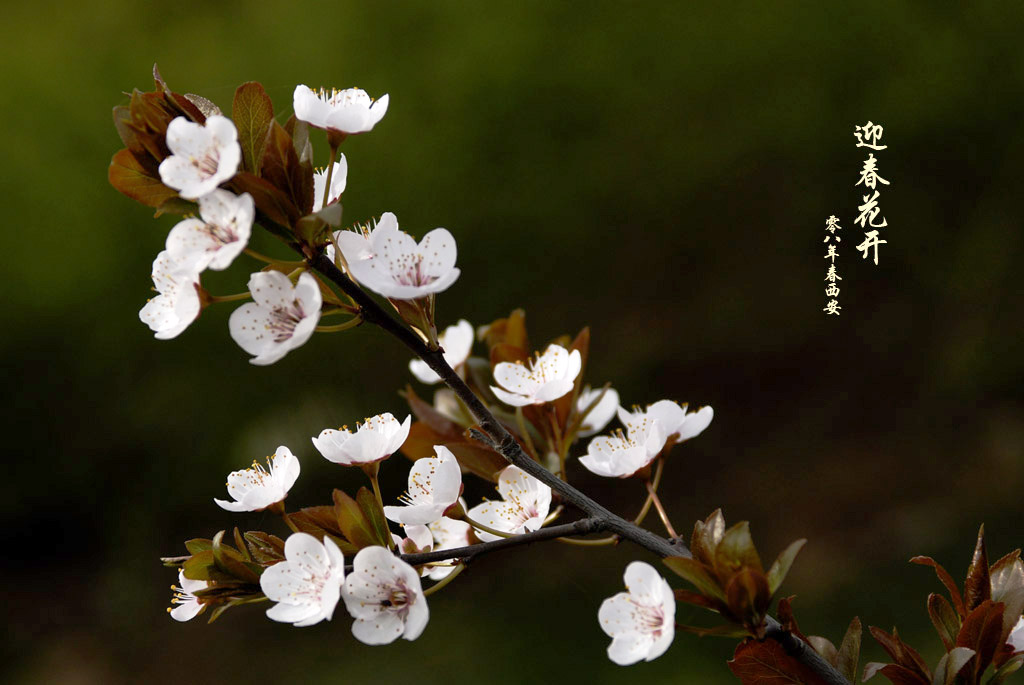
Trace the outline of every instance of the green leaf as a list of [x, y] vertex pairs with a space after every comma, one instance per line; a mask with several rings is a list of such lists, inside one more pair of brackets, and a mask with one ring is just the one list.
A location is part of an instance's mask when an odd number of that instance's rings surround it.
[[391, 534], [382, 507], [372, 492], [364, 486], [357, 493], [356, 500], [360, 507], [366, 520], [369, 522], [371, 531], [376, 537], [376, 544], [385, 547], [389, 546]]
[[194, 580], [216, 581], [221, 582], [230, 582], [236, 580], [233, 576], [219, 569], [216, 565], [212, 549], [195, 554], [183, 564], [183, 573], [186, 578]]
[[763, 568], [749, 531], [749, 523], [745, 521], [736, 524], [726, 530], [715, 550], [715, 568], [721, 578], [724, 571], [733, 571], [743, 568], [751, 568], [763, 574]]
[[704, 522], [699, 520], [695, 523], [691, 541], [691, 550], [695, 558], [707, 564], [713, 564], [715, 551], [725, 532], [725, 521], [720, 509], [715, 509]]
[[774, 562], [768, 572], [767, 577], [770, 592], [773, 596], [782, 583], [789, 571], [798, 553], [807, 541], [806, 539], [799, 539], [788, 546], [778, 557]]
[[851, 622], [839, 648], [834, 666], [848, 678], [851, 683], [855, 682], [858, 668], [859, 655], [861, 648], [862, 624], [858, 617], [854, 617]]
[[156, 169], [149, 164], [142, 162], [126, 148], [119, 151], [113, 156], [108, 171], [108, 180], [113, 187], [130, 198], [150, 207], [160, 207], [167, 199], [178, 197], [178, 192], [163, 184]]
[[1000, 685], [1012, 674], [1021, 668], [1024, 663], [1024, 655], [1019, 655], [1010, 659], [999, 668], [987, 682], [990, 685]]
[[366, 518], [358, 502], [340, 490], [336, 489], [333, 492], [335, 514], [339, 525], [346, 539], [350, 541], [354, 546], [360, 549], [378, 544], [371, 524]]
[[236, 526], [233, 531], [233, 536], [235, 541], [236, 547], [244, 561], [252, 562], [253, 561], [240, 531], [238, 527]]
[[662, 560], [672, 571], [692, 584], [704, 595], [716, 598], [724, 602], [726, 598], [724, 591], [719, 586], [706, 567], [694, 559], [682, 557], [668, 557]]
[[242, 150], [244, 170], [259, 176], [263, 156], [267, 141], [267, 135], [274, 118], [272, 102], [259, 82], [247, 82], [237, 88], [232, 105], [232, 117], [238, 132], [238, 141]]
[[258, 584], [260, 573], [245, 563], [241, 555], [238, 551], [222, 542], [225, 531], [220, 531], [214, 537], [212, 551], [217, 568], [233, 577], [247, 583]]
[[284, 548], [284, 541], [279, 537], [260, 531], [249, 531], [244, 534], [244, 538], [248, 545], [250, 555], [256, 562], [265, 565], [269, 565], [285, 559]]
[[201, 539], [197, 538], [185, 542], [185, 547], [190, 553], [194, 555], [204, 551], [211, 550], [212, 548], [212, 541], [208, 539]]

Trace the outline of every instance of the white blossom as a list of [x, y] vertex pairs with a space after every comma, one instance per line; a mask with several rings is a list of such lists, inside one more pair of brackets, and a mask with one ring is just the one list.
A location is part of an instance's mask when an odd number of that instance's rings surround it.
[[167, 251], [178, 260], [193, 260], [200, 271], [206, 268], [217, 270], [225, 270], [246, 247], [250, 236], [255, 214], [253, 197], [247, 193], [237, 196], [227, 191], [216, 189], [198, 199], [201, 219], [189, 218], [180, 222], [171, 230], [166, 242]]
[[[448, 550], [467, 546], [471, 544], [470, 536], [472, 529], [468, 523], [446, 517], [442, 517], [428, 526], [429, 531], [433, 536], [433, 550]], [[436, 581], [441, 580], [451, 573], [455, 567], [451, 565], [436, 565], [428, 567], [426, 575], [431, 579]]]
[[320, 129], [350, 134], [356, 134], [370, 131], [383, 117], [387, 110], [389, 99], [387, 94], [375, 101], [363, 89], [353, 88], [342, 90], [332, 89], [330, 93], [323, 89], [315, 91], [304, 85], [300, 85], [295, 88], [293, 96], [293, 106], [296, 118]]
[[377, 462], [389, 457], [400, 448], [408, 436], [411, 424], [411, 414], [401, 424], [391, 413], [384, 413], [366, 419], [353, 433], [346, 428], [338, 429], [325, 429], [316, 437], [312, 438], [312, 442], [324, 457], [330, 461], [344, 465], [359, 465]]
[[662, 400], [648, 406], [646, 410], [637, 410], [630, 412], [620, 406], [618, 412], [619, 420], [627, 427], [650, 420], [657, 421], [660, 425], [667, 441], [678, 443], [697, 436], [708, 426], [713, 418], [713, 410], [711, 406], [706, 406], [695, 412], [687, 412], [687, 405], [681, 405], [669, 400]]
[[499, 362], [494, 369], [494, 377], [499, 386], [491, 386], [492, 390], [501, 401], [509, 405], [518, 407], [533, 404], [541, 404], [555, 400], [572, 390], [575, 380], [581, 369], [582, 362], [579, 350], [568, 351], [559, 345], [551, 344], [546, 349], [543, 354], [539, 354], [528, 363], [518, 362]]
[[606, 634], [614, 639], [607, 651], [610, 659], [618, 665], [630, 665], [641, 660], [650, 661], [662, 655], [669, 648], [674, 636], [675, 599], [672, 589], [662, 576], [651, 566], [645, 562], [634, 561], [627, 566], [624, 577], [627, 590], [603, 601], [598, 614], [599, 623]]
[[429, 612], [419, 577], [415, 569], [383, 547], [373, 546], [361, 549], [355, 557], [352, 571], [346, 580], [343, 597], [348, 611], [355, 620], [352, 627], [353, 635], [360, 641], [370, 645], [387, 644], [401, 637], [412, 641], [422, 633], [429, 619]]
[[159, 163], [159, 171], [162, 182], [169, 187], [178, 190], [181, 197], [188, 199], [195, 199], [207, 194], [234, 176], [241, 160], [241, 149], [237, 139], [237, 131], [233, 122], [226, 117], [215, 115], [207, 118], [205, 125], [194, 123], [183, 117], [176, 117], [167, 127], [166, 144], [172, 154]]
[[589, 470], [599, 476], [624, 478], [632, 475], [649, 464], [662, 450], [666, 442], [662, 424], [649, 417], [644, 417], [627, 424], [628, 432], [624, 433], [621, 429], [611, 435], [595, 437], [588, 445], [587, 454], [580, 458], [580, 463]]
[[260, 578], [260, 585], [263, 592], [269, 599], [278, 603], [266, 611], [267, 616], [275, 621], [292, 623], [297, 627], [309, 626], [324, 620], [330, 620], [341, 595], [341, 588], [345, 580], [344, 559], [343, 554], [333, 540], [325, 536], [322, 544], [310, 534], [299, 532], [289, 536], [285, 543], [285, 561], [278, 562], [265, 570]]
[[[339, 160], [335, 162], [331, 176], [331, 187], [327, 205], [334, 203], [346, 189], [348, 168], [347, 160], [344, 154], [340, 154]], [[327, 180], [327, 170], [314, 171], [314, 197], [313, 212], [317, 212], [325, 207], [324, 196]]]
[[1008, 636], [1007, 644], [1011, 646], [1014, 654], [1024, 652], [1024, 616], [1017, 621], [1017, 622]]
[[199, 603], [195, 593], [208, 587], [208, 581], [187, 579], [184, 575], [183, 569], [179, 569], [179, 586], [171, 586], [174, 593], [171, 602], [176, 606], [168, 609], [169, 615], [174, 619], [182, 622], [190, 620], [205, 610], [205, 605]]
[[613, 388], [597, 388], [592, 390], [587, 386], [581, 390], [577, 402], [577, 412], [581, 414], [594, 402], [600, 398], [596, 405], [587, 413], [583, 420], [577, 435], [582, 438], [594, 435], [602, 431], [615, 415], [619, 404], [619, 395]]
[[449, 449], [441, 445], [434, 445], [436, 456], [417, 460], [411, 467], [408, 478], [408, 492], [399, 498], [405, 506], [383, 506], [385, 516], [390, 520], [403, 524], [429, 524], [441, 518], [447, 510], [456, 503], [462, 489], [461, 470], [457, 461]]
[[[503, 501], [486, 500], [468, 511], [467, 518], [497, 530], [511, 534], [521, 534], [538, 530], [542, 525], [549, 512], [551, 501], [551, 488], [515, 466], [508, 466], [499, 473], [497, 489]], [[487, 541], [498, 540], [498, 536], [477, 529], [476, 535], [482, 540]]]
[[393, 213], [386, 212], [367, 235], [351, 231], [343, 231], [336, 235], [350, 272], [358, 281], [371, 290], [386, 297], [402, 300], [413, 300], [446, 290], [458, 279], [460, 271], [455, 265], [457, 254], [456, 243], [450, 232], [443, 228], [437, 228], [427, 233], [418, 244], [409, 234], [399, 230], [397, 219]]
[[147, 302], [139, 312], [140, 320], [147, 324], [154, 332], [157, 339], [173, 339], [185, 330], [199, 315], [202, 309], [199, 292], [200, 285], [198, 268], [194, 259], [177, 259], [165, 250], [160, 252], [153, 263], [151, 276], [155, 288], [159, 294]]
[[[469, 357], [474, 340], [474, 329], [468, 321], [461, 319], [455, 325], [447, 327], [438, 337], [438, 343], [444, 350], [443, 358], [448, 365], [454, 369], [465, 362]], [[442, 380], [423, 360], [415, 359], [410, 361], [409, 366], [410, 370], [417, 379], [426, 384], [436, 384]]]
[[226, 485], [229, 495], [236, 501], [214, 500], [222, 509], [235, 512], [258, 511], [283, 500], [299, 475], [300, 469], [298, 460], [286, 446], [279, 446], [273, 455], [267, 457], [268, 469], [264, 468], [255, 461], [250, 468], [229, 473]]
[[254, 302], [244, 304], [233, 312], [229, 320], [229, 330], [236, 343], [254, 357], [250, 362], [257, 365], [267, 365], [276, 362], [292, 350], [302, 345], [311, 337], [319, 321], [322, 296], [315, 278], [307, 272], [303, 272], [294, 288], [285, 274], [275, 271], [253, 273], [248, 283]]

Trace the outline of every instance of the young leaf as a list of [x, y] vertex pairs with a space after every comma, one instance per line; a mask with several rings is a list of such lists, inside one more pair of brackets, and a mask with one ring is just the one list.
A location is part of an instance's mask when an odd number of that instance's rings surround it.
[[333, 492], [335, 514], [339, 525], [346, 539], [359, 549], [378, 544], [372, 525], [366, 518], [357, 501], [336, 488]]
[[851, 622], [839, 648], [834, 666], [849, 679], [851, 683], [855, 681], [858, 667], [859, 655], [861, 647], [862, 627], [859, 617], [854, 617]]
[[901, 640], [896, 630], [891, 634], [875, 627], [869, 627], [870, 632], [875, 639], [889, 654], [897, 666], [919, 676], [920, 680], [926, 685], [930, 685], [931, 677], [930, 670], [919, 653]]
[[233, 535], [235, 542], [237, 548], [244, 561], [252, 562], [253, 560], [248, 550], [248, 548], [238, 527], [236, 526], [233, 531]]
[[911, 563], [930, 566], [935, 570], [937, 576], [950, 593], [953, 605], [961, 618], [966, 616], [966, 612], [963, 599], [955, 582], [950, 574], [939, 564], [932, 558], [925, 556], [917, 556], [910, 559]]
[[932, 681], [932, 685], [953, 685], [957, 676], [975, 653], [973, 650], [963, 647], [956, 647], [942, 657], [937, 666]]
[[893, 685], [931, 685], [930, 679], [925, 679], [922, 675], [911, 669], [895, 664], [885, 664], [874, 662], [866, 664], [863, 681], [867, 681], [875, 675], [880, 673], [889, 679]]
[[1001, 685], [1006, 679], [1010, 675], [1019, 670], [1024, 663], [1024, 655], [1019, 655], [1009, 660], [1000, 667], [987, 682], [987, 685]]
[[956, 640], [957, 646], [970, 648], [976, 652], [972, 670], [974, 681], [985, 671], [1003, 645], [1002, 637], [1004, 604], [987, 600], [971, 611], [965, 619]]
[[238, 141], [242, 150], [244, 170], [259, 176], [268, 133], [274, 118], [272, 102], [259, 82], [247, 82], [238, 87], [235, 93], [232, 108], [232, 118], [238, 132]]
[[1018, 589], [1024, 589], [1024, 564], [1020, 559], [1021, 550], [1017, 549], [1006, 555], [993, 564], [990, 569], [992, 600], [997, 601], [1004, 601], [1004, 595]]
[[715, 550], [715, 569], [720, 574], [727, 570], [732, 571], [742, 568], [751, 568], [763, 576], [763, 568], [750, 534], [748, 522], [742, 521], [732, 526], [725, 532]]
[[391, 534], [382, 507], [372, 492], [364, 486], [358, 491], [356, 500], [362, 511], [365, 518], [370, 523], [370, 528], [376, 539], [375, 544], [385, 547], [389, 545]]
[[745, 685], [822, 685], [826, 682], [808, 667], [787, 654], [784, 648], [774, 640], [759, 641], [747, 639], [736, 648], [733, 659], [726, 663], [730, 669], [741, 681]]
[[219, 569], [216, 565], [213, 550], [209, 549], [195, 554], [182, 565], [184, 576], [189, 579], [210, 581], [227, 582], [236, 581], [235, 577]]
[[279, 537], [260, 531], [248, 531], [243, 536], [248, 545], [250, 555], [258, 564], [269, 565], [285, 559], [284, 548], [284, 541]]
[[108, 180], [113, 187], [126, 196], [150, 207], [160, 207], [165, 201], [178, 195], [177, 191], [163, 184], [156, 169], [142, 162], [126, 148], [117, 152], [112, 158], [108, 172]]
[[788, 546], [778, 557], [774, 562], [768, 572], [767, 577], [770, 592], [773, 596], [782, 583], [789, 571], [798, 553], [807, 541], [806, 539], [799, 539]]
[[974, 609], [985, 601], [991, 599], [991, 585], [987, 555], [984, 542], [984, 526], [982, 525], [979, 531], [977, 542], [964, 586], [964, 601], [965, 607], [968, 612]]
[[662, 560], [666, 565], [678, 575], [694, 585], [702, 594], [725, 601], [725, 594], [710, 574], [706, 567], [696, 560], [683, 557], [669, 557]]
[[223, 544], [222, 541], [225, 531], [219, 531], [212, 541], [212, 551], [217, 568], [232, 576], [233, 578], [247, 583], [258, 584], [260, 573], [245, 563], [240, 553], [228, 545]]
[[835, 667], [838, 651], [834, 644], [826, 638], [821, 636], [812, 635], [807, 637], [805, 641], [812, 646], [817, 653], [823, 657], [827, 661]]
[[720, 614], [726, 606], [720, 601], [700, 593], [682, 589], [675, 589], [674, 593], [676, 601], [690, 604], [711, 610]]
[[947, 651], [951, 650], [954, 646], [960, 629], [960, 620], [955, 611], [946, 599], [940, 595], [933, 593], [928, 596], [927, 606], [929, 615], [934, 626]]
[[211, 550], [212, 548], [212, 541], [208, 539], [200, 539], [196, 538], [185, 542], [185, 547], [190, 553], [194, 555], [204, 551]]

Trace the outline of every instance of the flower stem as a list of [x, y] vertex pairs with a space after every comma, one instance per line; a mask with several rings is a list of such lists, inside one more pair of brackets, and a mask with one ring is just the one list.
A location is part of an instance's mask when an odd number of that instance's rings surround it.
[[668, 533], [671, 539], [675, 539], [679, 537], [673, 527], [653, 487], [652, 483], [649, 480], [645, 483], [649, 493], [649, 497], [658, 513], [660, 518]]
[[428, 596], [442, 589], [459, 575], [466, 567], [465, 563], [459, 562], [449, 574], [429, 588], [423, 591], [423, 596]]
[[471, 519], [467, 516], [463, 516], [463, 520], [475, 528], [496, 536], [503, 538], [509, 538], [516, 537], [516, 535], [508, 532], [498, 530], [477, 522]]
[[257, 252], [249, 248], [245, 248], [244, 253], [253, 258], [267, 263], [273, 263], [283, 261], [273, 258], [272, 258]]
[[515, 413], [517, 426], [526, 443], [526, 447], [533, 456], [538, 454], [531, 437], [525, 423], [522, 407], [516, 407]]
[[358, 326], [363, 322], [362, 317], [356, 316], [349, 320], [340, 324], [333, 325], [317, 326], [315, 329], [316, 332], [326, 333], [333, 332], [342, 332]]
[[218, 303], [244, 300], [251, 298], [251, 293], [249, 291], [232, 295], [221, 296], [209, 295], [208, 298], [211, 303]]
[[334, 144], [331, 144], [330, 149], [330, 159], [327, 170], [327, 173], [323, 199], [321, 207], [326, 209], [330, 195], [330, 190], [334, 167], [337, 156], [338, 145]]
[[292, 532], [296, 533], [301, 532], [299, 528], [295, 525], [290, 516], [287, 512], [282, 509], [281, 514], [282, 519]]
[[[383, 510], [383, 501], [378, 478], [380, 462], [374, 462], [370, 464], [364, 464], [362, 468], [370, 480], [375, 498], [379, 507]], [[387, 544], [389, 549], [395, 549], [396, 545], [394, 539], [390, 536], [390, 530], [387, 539]]]
[[[653, 500], [653, 496], [649, 493], [640, 512], [634, 520], [635, 525], [640, 525], [650, 510]], [[659, 487], [664, 467], [664, 458], [658, 460], [651, 486], [655, 493]]]
[[556, 541], [567, 544], [578, 546], [604, 546], [616, 544], [621, 539], [616, 535], [595, 539], [583, 539], [567, 537], [562, 537], [556, 538]]

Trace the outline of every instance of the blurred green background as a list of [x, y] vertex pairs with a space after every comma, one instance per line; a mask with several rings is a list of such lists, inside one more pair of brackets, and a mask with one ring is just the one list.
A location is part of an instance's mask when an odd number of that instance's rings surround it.
[[[164, 614], [175, 577], [156, 557], [183, 553], [182, 541], [234, 525], [284, 532], [270, 515], [233, 516], [216, 508], [226, 474], [285, 443], [303, 460], [291, 505], [325, 503], [333, 486], [357, 486], [361, 479], [321, 460], [308, 440], [322, 429], [383, 411], [405, 412], [396, 390], [411, 381], [404, 349], [375, 330], [319, 336], [272, 367], [255, 368], [227, 334], [231, 304], [211, 308], [176, 341], [158, 342], [136, 316], [149, 293], [150, 264], [172, 224], [107, 186], [106, 164], [120, 146], [109, 113], [133, 87], [150, 90], [153, 61], [176, 91], [200, 93], [228, 109], [238, 83], [261, 80], [286, 119], [296, 83], [390, 92], [390, 111], [373, 133], [349, 140], [345, 215], [350, 222], [392, 211], [414, 235], [445, 225], [459, 240], [461, 279], [439, 301], [439, 322], [487, 322], [524, 306], [535, 343], [592, 325], [591, 384], [611, 381], [628, 404], [671, 398], [716, 408], [710, 429], [674, 453], [662, 492], [679, 529], [721, 505], [729, 522], [748, 518], [766, 558], [800, 536], [810, 540], [787, 583], [804, 631], [839, 639], [851, 617], [899, 630], [934, 663], [942, 649], [924, 613], [926, 594], [940, 589], [931, 572], [905, 563], [914, 554], [932, 554], [962, 578], [979, 523], [986, 522], [993, 557], [1022, 544], [1024, 464], [1020, 179], [1024, 161], [1024, 4], [917, 3], [337, 2], [307, 4], [109, 1], [99, 4], [40, 1], [5, 8], [0, 85], [5, 140], [8, 253], [2, 275], [8, 459], [2, 485], [5, 680], [24, 683], [213, 682], [620, 682], [727, 683], [731, 641], [679, 635], [665, 657], [625, 670], [609, 663], [595, 613], [602, 599], [620, 590], [624, 564], [649, 555], [629, 546], [594, 551], [550, 545], [487, 557], [431, 602], [432, 621], [419, 641], [371, 649], [354, 641], [342, 609], [334, 622], [305, 629], [271, 623], [252, 607], [180, 625]], [[885, 126], [880, 205], [888, 224], [878, 267], [860, 259], [856, 180], [868, 150], [855, 148], [854, 126], [870, 119]], [[840, 318], [824, 316], [824, 221], [832, 213], [842, 218]], [[639, 483], [602, 481], [577, 469], [578, 484], [626, 515], [641, 503]], [[214, 294], [240, 291], [254, 263], [242, 258], [228, 272], [203, 276]], [[398, 494], [406, 466], [398, 456], [385, 466], [385, 488]], [[882, 650], [865, 641], [864, 660], [882, 660]]]

